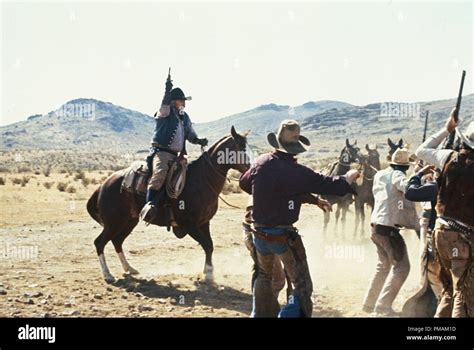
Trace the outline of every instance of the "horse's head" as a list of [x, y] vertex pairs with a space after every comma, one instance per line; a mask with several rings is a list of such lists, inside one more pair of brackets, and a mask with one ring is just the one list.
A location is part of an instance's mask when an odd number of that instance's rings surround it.
[[377, 150], [377, 146], [373, 149], [370, 148], [368, 144], [366, 144], [365, 149], [366, 149], [368, 153], [367, 154], [366, 160], [369, 165], [372, 166], [378, 170], [380, 170], [381, 166], [380, 165], [380, 156], [378, 151]]
[[249, 148], [248, 150], [247, 137], [249, 131], [242, 134], [238, 133], [232, 125], [230, 135], [223, 138], [211, 147], [209, 151], [213, 156], [218, 165], [223, 167], [226, 169], [234, 169], [242, 173], [248, 170], [251, 164], [251, 156]]
[[355, 144], [350, 144], [349, 140], [347, 138], [346, 140], [346, 144], [342, 151], [341, 152], [339, 162], [350, 165], [349, 164], [354, 162], [358, 162], [362, 159], [362, 155], [360, 151], [359, 147], [357, 147], [357, 140], [353, 143]]
[[387, 160], [390, 161], [391, 159], [391, 157], [396, 150], [403, 147], [403, 141], [402, 137], [398, 142], [399, 143], [395, 143], [389, 138], [388, 137], [387, 143], [390, 149], [389, 148], [389, 152], [387, 156]]

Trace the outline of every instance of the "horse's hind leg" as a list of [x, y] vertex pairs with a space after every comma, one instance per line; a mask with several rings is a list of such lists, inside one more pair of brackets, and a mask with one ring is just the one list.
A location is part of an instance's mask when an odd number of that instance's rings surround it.
[[330, 220], [330, 212], [326, 211], [324, 213], [324, 217], [323, 234], [323, 240], [327, 239], [326, 238], [327, 227]]
[[365, 205], [362, 205], [361, 210], [361, 224], [360, 235], [360, 239], [363, 239], [365, 236]]
[[355, 212], [355, 222], [354, 227], [353, 238], [356, 239], [360, 218], [361, 213], [360, 212], [359, 204], [356, 201], [354, 210]]
[[112, 240], [112, 242], [120, 260], [122, 266], [125, 272], [132, 274], [138, 274], [139, 272], [130, 265], [126, 259], [122, 247], [123, 242], [132, 231], [137, 224], [139, 219], [132, 219], [127, 223], [122, 231], [116, 236]]
[[189, 235], [199, 243], [202, 247], [205, 252], [205, 264], [203, 272], [205, 276], [205, 281], [208, 283], [213, 283], [214, 279], [212, 259], [213, 249], [213, 242], [210, 233], [209, 223], [206, 223], [198, 228], [196, 227], [189, 229]]
[[94, 240], [94, 244], [98, 255], [101, 268], [105, 281], [111, 283], [115, 281], [115, 277], [111, 274], [107, 265], [104, 253], [104, 247], [112, 237], [112, 233], [106, 225], [100, 235]]
[[94, 245], [95, 245], [101, 267], [102, 272], [105, 280], [110, 283], [115, 281], [115, 279], [111, 273], [107, 265], [104, 253], [104, 248], [107, 243], [111, 240], [115, 239], [115, 238], [122, 230], [124, 226], [124, 223], [121, 223], [121, 225], [114, 225], [112, 226], [104, 222], [104, 228], [100, 235], [94, 240]]
[[342, 211], [341, 216], [341, 223], [342, 235], [341, 233], [342, 238], [345, 238], [345, 232], [346, 216], [348, 209], [348, 207], [346, 206], [344, 206], [341, 211]]
[[341, 205], [339, 204], [337, 204], [337, 208], [335, 214], [335, 227], [334, 229], [335, 237], [338, 237], [338, 227], [339, 219], [341, 212]]

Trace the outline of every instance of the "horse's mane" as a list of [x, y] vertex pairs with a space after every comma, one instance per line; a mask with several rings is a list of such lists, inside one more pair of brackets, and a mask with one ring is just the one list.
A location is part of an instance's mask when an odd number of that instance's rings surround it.
[[209, 150], [204, 151], [200, 156], [189, 163], [188, 168], [196, 166], [196, 164], [199, 164], [200, 162], [206, 154], [209, 154], [209, 151], [212, 150], [225, 139], [229, 137], [231, 135], [226, 135], [221, 138], [213, 143], [208, 149]]

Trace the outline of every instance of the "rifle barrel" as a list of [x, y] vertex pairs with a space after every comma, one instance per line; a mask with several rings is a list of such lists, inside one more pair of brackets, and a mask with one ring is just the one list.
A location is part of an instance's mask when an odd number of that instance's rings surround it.
[[423, 143], [426, 139], [427, 129], [428, 121], [429, 111], [426, 111], [424, 127], [424, 129], [422, 141]]
[[455, 121], [457, 122], [461, 105], [462, 96], [463, 88], [466, 72], [464, 69], [462, 72], [461, 84], [460, 85], [457, 101], [456, 104], [456, 112], [454, 116]]

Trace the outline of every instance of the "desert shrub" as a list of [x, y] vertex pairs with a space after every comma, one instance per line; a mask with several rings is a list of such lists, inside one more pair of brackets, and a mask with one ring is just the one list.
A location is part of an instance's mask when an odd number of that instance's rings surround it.
[[76, 188], [73, 186], [68, 186], [66, 190], [67, 193], [76, 193]]
[[57, 187], [57, 189], [61, 192], [65, 192], [68, 185], [68, 183], [62, 182], [58, 182]]
[[26, 166], [19, 166], [17, 172], [20, 173], [28, 173], [32, 171], [30, 167]]
[[226, 182], [222, 191], [223, 194], [237, 193], [241, 193], [242, 191], [239, 186], [237, 182], [234, 181], [230, 182], [226, 181]]
[[86, 175], [85, 175], [84, 171], [80, 170], [75, 174], [74, 179], [74, 181], [82, 180], [86, 179]]
[[23, 183], [22, 182], [22, 179], [20, 178], [15, 178], [17, 177], [11, 179], [11, 180], [14, 185], [19, 184]]
[[2, 177], [0, 177], [0, 185], [5, 185], [5, 179]]
[[30, 178], [29, 176], [23, 176], [21, 180], [21, 186], [24, 187], [25, 187], [25, 185], [29, 182]]
[[90, 184], [90, 179], [88, 178], [83, 178], [82, 180], [82, 184], [85, 188], [86, 187]]
[[45, 177], [49, 177], [51, 170], [51, 165], [47, 164], [49, 165], [46, 165], [43, 169], [43, 173]]
[[44, 182], [43, 185], [46, 189], [50, 189], [54, 183], [55, 182]]

